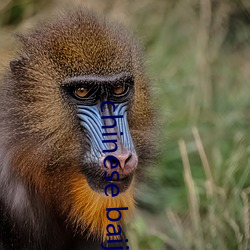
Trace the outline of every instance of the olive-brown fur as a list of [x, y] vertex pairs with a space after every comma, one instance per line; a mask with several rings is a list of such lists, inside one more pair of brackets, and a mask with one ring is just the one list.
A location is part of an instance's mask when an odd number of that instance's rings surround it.
[[[149, 157], [151, 149], [150, 134], [153, 125], [148, 84], [148, 80], [144, 73], [143, 62], [137, 42], [121, 25], [111, 23], [89, 11], [74, 11], [67, 14], [62, 14], [51, 21], [40, 25], [28, 34], [20, 37], [21, 49], [17, 57], [10, 62], [10, 69], [6, 74], [1, 84], [0, 113], [0, 206], [1, 212], [0, 227], [0, 249], [99, 249], [104, 236], [105, 218], [93, 223], [98, 212], [93, 211], [91, 215], [94, 219], [85, 224], [85, 214], [79, 210], [93, 202], [91, 197], [96, 195], [77, 190], [86, 187], [85, 192], [91, 192], [80, 169], [79, 163], [85, 152], [89, 150], [89, 146], [80, 127], [74, 108], [67, 101], [62, 91], [61, 86], [69, 77], [83, 75], [94, 75], [109, 76], [123, 72], [127, 72], [133, 75], [135, 84], [135, 93], [128, 116], [130, 130], [139, 158], [137, 177], [143, 172], [145, 161]], [[130, 190], [119, 200], [114, 201], [114, 206], [129, 203], [133, 209], [134, 190], [135, 180]], [[100, 204], [104, 209], [106, 203]]]

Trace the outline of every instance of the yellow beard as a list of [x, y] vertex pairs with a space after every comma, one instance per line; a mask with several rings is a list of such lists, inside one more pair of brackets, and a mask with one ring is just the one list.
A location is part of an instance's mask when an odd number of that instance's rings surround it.
[[[118, 194], [116, 197], [108, 197], [102, 194], [93, 191], [89, 186], [86, 179], [81, 176], [80, 176], [73, 179], [72, 184], [70, 195], [72, 203], [73, 204], [70, 210], [69, 220], [74, 222], [74, 224], [84, 232], [87, 228], [88, 237], [91, 235], [100, 239], [105, 239], [107, 232], [107, 225], [110, 224], [114, 225], [117, 231], [119, 231], [117, 225], [124, 225], [124, 219], [133, 211], [134, 207], [134, 188], [132, 184], [126, 192]], [[122, 207], [128, 207], [128, 210], [121, 211], [122, 216], [121, 220], [116, 222], [110, 221], [107, 217], [107, 208], [119, 208]], [[118, 217], [118, 211], [112, 211], [108, 213], [110, 217], [114, 219]], [[114, 238], [119, 238], [117, 237], [111, 237]]]

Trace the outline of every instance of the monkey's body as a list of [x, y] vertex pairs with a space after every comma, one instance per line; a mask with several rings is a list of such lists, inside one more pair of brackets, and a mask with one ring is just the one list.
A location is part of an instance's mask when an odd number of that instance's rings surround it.
[[[1, 207], [0, 232], [0, 236], [1, 240], [0, 247], [1, 250], [41, 250], [51, 249], [60, 250], [68, 250], [72, 249], [79, 250], [87, 249], [98, 250], [102, 249], [100, 241], [95, 241], [92, 239], [87, 240], [83, 236], [79, 237], [75, 236], [71, 233], [62, 229], [64, 229], [57, 220], [53, 217], [47, 213], [44, 218], [40, 217], [39, 219], [40, 221], [45, 220], [42, 224], [43, 230], [47, 230], [45, 231], [39, 232], [39, 230], [35, 233], [25, 229], [24, 225], [20, 225], [14, 221], [8, 213], [8, 209]], [[34, 214], [34, 208], [30, 208], [30, 212]], [[41, 224], [36, 226], [41, 229]], [[39, 209], [43, 209], [40, 205]]]
[[[136, 42], [124, 29], [86, 11], [79, 11], [59, 17], [55, 20], [36, 29], [27, 36], [21, 37], [22, 49], [18, 57], [10, 62], [10, 70], [1, 83], [0, 116], [0, 250], [16, 250], [46, 250], [83, 249], [99, 250], [103, 240], [125, 238], [124, 229], [124, 219], [127, 212], [122, 213], [122, 220], [113, 224], [116, 228], [120, 226], [123, 230], [119, 236], [106, 237], [107, 227], [110, 223], [106, 215], [106, 208], [128, 207], [130, 213], [134, 207], [134, 186], [140, 175], [140, 169], [150, 155], [150, 130], [152, 126], [152, 114], [149, 102], [148, 82], [143, 71], [143, 65]], [[104, 194], [103, 187], [114, 182], [120, 194], [114, 198]], [[116, 128], [109, 123], [100, 116], [111, 116], [115, 114], [122, 115], [123, 121], [117, 123]], [[105, 163], [104, 158], [112, 154], [102, 152], [102, 147], [115, 156], [117, 161], [117, 177], [113, 176], [114, 172], [111, 160]], [[106, 145], [101, 145], [105, 132], [110, 134], [104, 139], [110, 139]], [[116, 245], [126, 248], [126, 243]], [[105, 169], [108, 174], [104, 179]], [[115, 144], [117, 151], [112, 150]], [[109, 243], [108, 247], [115, 246]], [[114, 138], [114, 134], [120, 134]]]

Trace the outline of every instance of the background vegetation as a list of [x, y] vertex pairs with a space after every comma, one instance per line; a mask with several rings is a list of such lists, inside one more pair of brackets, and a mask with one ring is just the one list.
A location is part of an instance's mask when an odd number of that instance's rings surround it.
[[[155, 164], [150, 168], [148, 180], [140, 186], [138, 193], [138, 211], [129, 226], [129, 235], [130, 249], [156, 250], [175, 249], [186, 250], [221, 249], [236, 249], [245, 250], [250, 249], [250, 145], [250, 13], [250, 0], [181, 0], [81, 0], [81, 4], [125, 23], [144, 42], [148, 69], [153, 79], [154, 105], [159, 109], [160, 129], [160, 154]], [[14, 54], [15, 42], [11, 34], [15, 32], [23, 32], [30, 28], [34, 23], [61, 8], [68, 8], [75, 1], [57, 0], [0, 0], [0, 40], [1, 70], [5, 68], [9, 59]]]

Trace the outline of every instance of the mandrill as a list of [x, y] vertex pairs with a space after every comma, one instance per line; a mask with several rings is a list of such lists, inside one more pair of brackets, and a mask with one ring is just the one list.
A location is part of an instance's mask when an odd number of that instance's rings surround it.
[[[76, 10], [59, 16], [49, 22], [41, 24], [28, 34], [18, 36], [21, 44], [20, 52], [10, 63], [10, 68], [6, 73], [0, 84], [0, 209], [0, 250], [71, 250], [129, 249], [129, 243], [125, 236], [124, 219], [134, 210], [134, 196], [136, 183], [140, 180], [151, 154], [151, 134], [153, 127], [153, 118], [150, 97], [149, 81], [144, 71], [142, 56], [137, 42], [126, 29], [86, 10]], [[124, 210], [107, 212], [107, 208], [125, 208]], [[117, 216], [121, 220], [114, 220]], [[112, 197], [112, 193], [118, 194]]]

